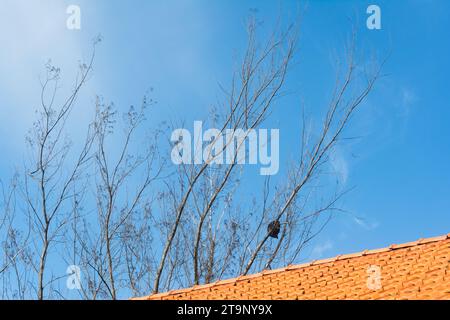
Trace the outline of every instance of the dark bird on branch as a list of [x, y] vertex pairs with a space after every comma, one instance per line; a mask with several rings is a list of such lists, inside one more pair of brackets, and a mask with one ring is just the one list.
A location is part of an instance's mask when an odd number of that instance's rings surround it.
[[274, 238], [278, 238], [278, 235], [280, 231], [280, 222], [277, 220], [273, 220], [275, 221], [270, 222], [268, 226], [267, 231], [268, 232], [270, 237]]

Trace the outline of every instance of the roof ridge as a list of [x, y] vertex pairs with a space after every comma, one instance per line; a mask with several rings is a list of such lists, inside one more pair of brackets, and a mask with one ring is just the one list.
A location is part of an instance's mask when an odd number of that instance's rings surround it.
[[207, 284], [195, 285], [193, 287], [177, 289], [162, 293], [153, 294], [148, 296], [132, 298], [138, 300], [145, 299], [150, 297], [155, 298], [160, 298], [172, 295], [195, 291], [227, 284], [234, 284], [238, 282], [244, 281], [263, 276], [287, 271], [296, 270], [332, 262], [344, 260], [385, 252], [426, 244], [434, 242], [443, 241], [450, 238], [450, 233], [444, 235], [426, 238], [421, 238], [415, 241], [398, 244], [391, 244], [390, 246], [376, 249], [367, 249], [358, 252], [346, 254], [342, 254], [329, 258], [311, 261], [306, 263], [291, 265], [284, 267], [271, 270], [264, 270], [255, 274], [243, 275], [233, 278], [215, 281]]

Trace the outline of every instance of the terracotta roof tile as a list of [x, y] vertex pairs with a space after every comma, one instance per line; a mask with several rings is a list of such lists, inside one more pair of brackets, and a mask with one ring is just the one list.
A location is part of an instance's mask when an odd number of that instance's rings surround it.
[[153, 300], [166, 299], [181, 299], [185, 300], [198, 299], [290, 299], [294, 300], [305, 299], [439, 299], [450, 300], [450, 234], [401, 244], [394, 244], [386, 248], [364, 251], [298, 265], [290, 265], [284, 268], [272, 270], [265, 270], [259, 273], [226, 280], [222, 280], [209, 284], [152, 295], [135, 299], [149, 299]]

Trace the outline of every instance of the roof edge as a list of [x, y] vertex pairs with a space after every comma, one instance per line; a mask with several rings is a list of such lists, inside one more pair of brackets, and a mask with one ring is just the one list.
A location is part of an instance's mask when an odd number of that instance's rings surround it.
[[211, 283], [200, 285], [196, 285], [192, 287], [172, 290], [167, 292], [154, 294], [146, 296], [132, 298], [132, 300], [145, 300], [154, 299], [156, 300], [168, 296], [180, 294], [228, 284], [237, 283], [266, 275], [278, 273], [286, 271], [297, 270], [311, 266], [315, 266], [332, 262], [350, 259], [374, 254], [397, 250], [406, 248], [445, 240], [450, 238], [450, 232], [449, 234], [427, 238], [421, 238], [415, 241], [398, 244], [392, 244], [387, 247], [362, 251], [348, 254], [343, 254], [329, 258], [317, 260], [301, 264], [293, 265], [289, 265], [285, 267], [271, 270], [264, 270], [258, 273], [236, 277], [228, 279], [220, 280]]

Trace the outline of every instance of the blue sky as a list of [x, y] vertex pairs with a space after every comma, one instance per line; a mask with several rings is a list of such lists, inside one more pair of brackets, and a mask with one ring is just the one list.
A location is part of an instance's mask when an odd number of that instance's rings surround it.
[[[448, 40], [450, 3], [446, 1], [236, 1], [105, 1], [49, 1], [1, 0], [0, 7], [0, 148], [3, 155], [0, 159], [0, 178], [5, 179], [26, 159], [24, 135], [32, 123], [39, 96], [39, 80], [44, 64], [49, 58], [63, 70], [63, 90], [67, 90], [75, 74], [76, 62], [89, 56], [91, 39], [100, 33], [104, 40], [98, 50], [94, 73], [81, 95], [71, 126], [74, 137], [82, 133], [80, 123], [86, 123], [93, 112], [95, 95], [99, 94], [123, 108], [140, 102], [142, 96], [151, 86], [158, 104], [151, 121], [186, 119], [186, 123], [204, 117], [210, 106], [220, 98], [219, 84], [229, 84], [234, 53], [242, 51], [245, 43], [244, 21], [251, 9], [257, 8], [257, 18], [269, 27], [279, 11], [284, 22], [294, 17], [299, 7], [302, 12], [301, 35], [298, 62], [292, 70], [287, 86], [290, 95], [280, 100], [268, 126], [281, 126], [281, 174], [283, 170], [283, 159], [288, 161], [290, 146], [296, 145], [301, 103], [314, 113], [324, 107], [331, 90], [334, 72], [332, 61], [333, 52], [340, 53], [354, 23], [358, 32], [358, 48], [365, 58], [374, 51], [381, 57], [391, 53], [384, 72], [388, 75], [380, 81], [359, 115], [353, 119], [352, 133], [357, 133], [360, 138], [339, 148], [334, 162], [341, 183], [354, 188], [341, 205], [352, 214], [337, 216], [310, 249], [309, 258], [320, 258], [450, 233], [450, 116], [448, 83], [450, 44]], [[380, 6], [382, 14], [382, 30], [368, 30], [365, 26], [367, 5], [375, 3]], [[66, 7], [71, 4], [80, 5], [82, 15], [81, 31], [66, 30]]]

